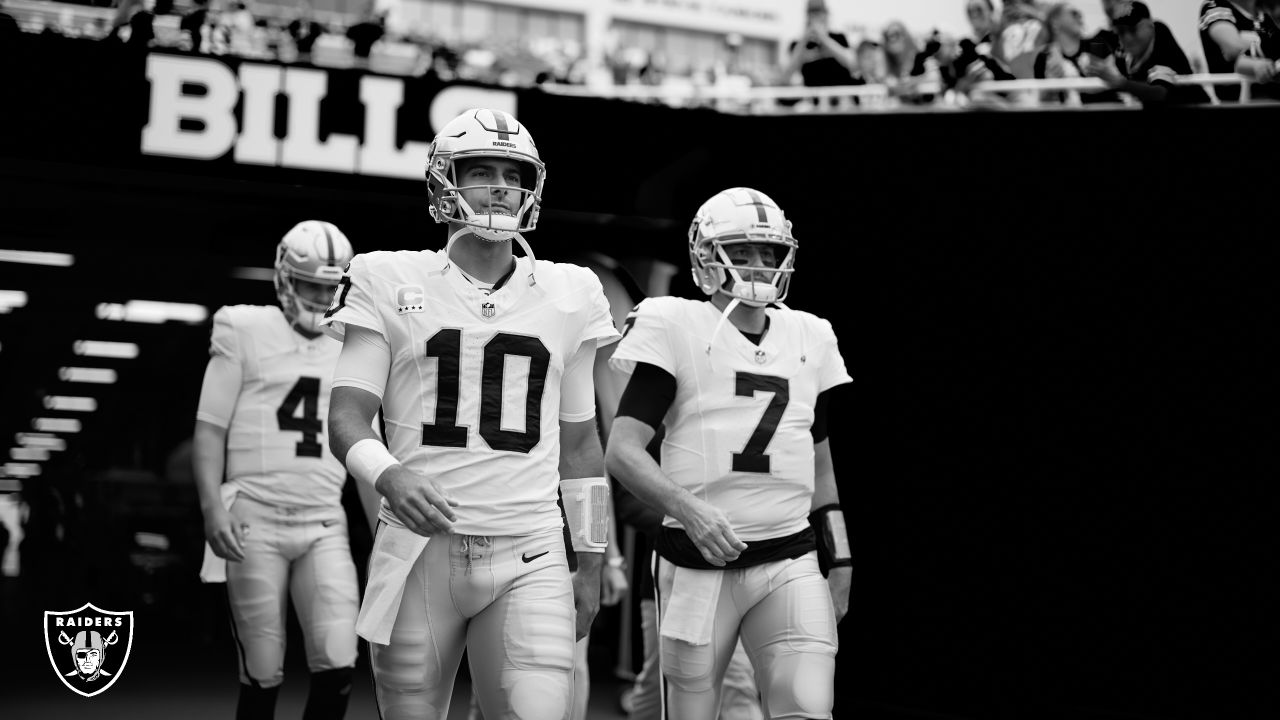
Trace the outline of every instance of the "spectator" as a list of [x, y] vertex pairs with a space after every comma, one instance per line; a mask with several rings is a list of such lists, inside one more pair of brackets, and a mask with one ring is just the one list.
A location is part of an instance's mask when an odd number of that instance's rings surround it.
[[1087, 74], [1101, 78], [1112, 88], [1135, 96], [1147, 107], [1166, 105], [1208, 103], [1210, 98], [1200, 86], [1176, 84], [1176, 75], [1191, 73], [1190, 63], [1172, 35], [1166, 36], [1157, 32], [1148, 8], [1143, 2], [1133, 2], [1118, 10], [1112, 22], [1122, 47], [1121, 54], [1088, 64]]
[[[1034, 66], [1034, 77], [1057, 79], [1084, 77], [1084, 68], [1091, 58], [1083, 37], [1083, 18], [1081, 12], [1069, 3], [1062, 2], [1052, 5], [1046, 13], [1045, 20], [1050, 43], [1037, 54]], [[1117, 103], [1121, 100], [1114, 92], [1084, 93], [1073, 91], [1052, 91], [1044, 94], [1047, 99], [1074, 105], [1105, 102]], [[1093, 50], [1103, 57], [1113, 54], [1105, 47]]]
[[385, 27], [386, 11], [379, 12], [374, 9], [374, 4], [371, 0], [365, 19], [349, 28], [346, 35], [353, 42], [353, 53], [358, 60], [367, 62], [374, 44], [381, 40], [385, 33]]
[[1034, 77], [1034, 63], [1039, 51], [1048, 43], [1047, 32], [1042, 12], [1032, 0], [1007, 0], [1002, 13], [998, 29], [993, 36], [993, 55], [1015, 78], [1026, 79]]
[[894, 84], [908, 81], [915, 66], [917, 56], [920, 52], [920, 48], [903, 23], [895, 20], [890, 22], [883, 30], [882, 37], [886, 60], [886, 73], [889, 83]]
[[[966, 14], [973, 32], [972, 38], [962, 38], [957, 42], [945, 38], [940, 40], [936, 49], [936, 55], [941, 77], [946, 87], [967, 94], [975, 83], [993, 80], [1011, 80], [1015, 77], [992, 56], [992, 37], [997, 27], [995, 8], [990, 0], [968, 0], [966, 4]], [[930, 46], [929, 50], [934, 53], [934, 47]]]
[[805, 87], [823, 87], [852, 85], [852, 72], [855, 66], [849, 42], [844, 34], [830, 31], [828, 23], [828, 13], [824, 0], [809, 0], [806, 10], [806, 29], [803, 37], [789, 45], [789, 60], [782, 73], [782, 84], [787, 84], [796, 71], [800, 72]]
[[312, 49], [316, 41], [324, 31], [323, 26], [315, 20], [313, 8], [309, 2], [304, 2], [299, 5], [297, 15], [287, 27], [287, 31], [295, 46], [299, 61], [309, 62]]
[[[1273, 16], [1265, 11], [1264, 7], [1271, 8], [1273, 4], [1264, 0], [1204, 0], [1200, 10], [1200, 36], [1210, 73], [1224, 73], [1237, 72], [1259, 83], [1273, 83], [1277, 78], [1277, 62], [1280, 58], [1280, 31]], [[1233, 101], [1239, 99], [1239, 88], [1232, 86], [1219, 86], [1216, 91], [1219, 99]], [[1272, 85], [1261, 92], [1270, 97], [1280, 97], [1277, 86]]]
[[144, 53], [155, 40], [153, 10], [156, 0], [123, 0], [116, 12], [113, 27], [108, 39], [124, 43], [127, 47]]
[[887, 77], [886, 60], [884, 52], [880, 44], [874, 40], [866, 39], [858, 44], [856, 52], [856, 62], [857, 68], [853, 84], [884, 84]]
[[208, 17], [208, 0], [194, 0], [194, 8], [180, 20], [180, 30], [188, 39], [190, 50], [195, 53], [204, 53], [204, 40], [203, 29]]

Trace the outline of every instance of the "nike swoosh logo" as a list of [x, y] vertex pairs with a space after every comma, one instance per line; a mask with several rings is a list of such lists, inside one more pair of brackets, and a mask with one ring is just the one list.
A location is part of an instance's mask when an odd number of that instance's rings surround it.
[[322, 521], [322, 527], [329, 527], [333, 525], [338, 521], [334, 520], [324, 520], [326, 521]]
[[526, 553], [522, 554], [522, 558], [523, 562], [528, 563], [549, 553], [549, 551], [544, 551], [542, 552], [531, 556]]

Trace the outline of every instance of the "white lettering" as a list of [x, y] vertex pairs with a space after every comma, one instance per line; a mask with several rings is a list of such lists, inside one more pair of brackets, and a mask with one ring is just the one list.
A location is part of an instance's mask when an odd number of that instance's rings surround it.
[[[232, 112], [238, 97], [235, 77], [224, 64], [200, 59], [150, 54], [147, 63], [147, 75], [151, 85], [149, 119], [142, 136], [142, 152], [149, 154], [208, 159], [218, 158], [226, 153], [236, 135], [236, 125]], [[204, 87], [204, 95], [186, 94], [184, 89], [188, 84]], [[202, 125], [200, 129], [182, 129], [182, 120], [197, 121]]]
[[280, 161], [280, 143], [274, 134], [276, 97], [281, 91], [283, 67], [245, 63], [240, 66], [239, 78], [243, 96], [243, 128], [235, 146], [234, 159], [241, 164], [278, 165]]
[[357, 141], [354, 136], [331, 133], [327, 139], [320, 139], [319, 106], [327, 92], [327, 72], [301, 68], [287, 68], [285, 72], [285, 91], [289, 97], [288, 132], [283, 144], [282, 164], [290, 167], [351, 173], [355, 170]]
[[[232, 151], [235, 162], [412, 179], [422, 179], [429, 143], [411, 140], [397, 147], [397, 112], [403, 104], [404, 82], [397, 79], [371, 75], [361, 76], [359, 101], [364, 107], [364, 139], [336, 132], [320, 138], [320, 101], [327, 96], [328, 75], [325, 71], [244, 62], [236, 74], [218, 60], [158, 54], [148, 55], [147, 74], [151, 84], [150, 115], [141, 140], [143, 154], [203, 159], [218, 159]], [[432, 101], [428, 114], [432, 132], [470, 107], [485, 107], [516, 114], [516, 95], [513, 91], [470, 87], [445, 87]], [[277, 96], [284, 94], [288, 104], [287, 134], [282, 142], [275, 135]], [[242, 106], [239, 128], [235, 111], [238, 102]], [[358, 115], [360, 108], [352, 102], [352, 111]]]
[[360, 152], [359, 169], [360, 174], [420, 179], [424, 177], [427, 153], [430, 144], [412, 141], [407, 141], [402, 149], [396, 150], [396, 114], [403, 101], [403, 82], [395, 79], [369, 75], [361, 78], [360, 98], [365, 107], [365, 140]]

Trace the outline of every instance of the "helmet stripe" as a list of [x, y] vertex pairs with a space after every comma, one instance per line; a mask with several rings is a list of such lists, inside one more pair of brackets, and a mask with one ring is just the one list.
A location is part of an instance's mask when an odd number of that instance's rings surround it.
[[768, 219], [764, 202], [760, 195], [755, 191], [751, 189], [745, 189], [750, 198], [752, 203], [756, 208], [758, 222], [767, 223]]
[[509, 140], [510, 138], [509, 130], [504, 113], [500, 111], [493, 111], [492, 114], [495, 120], [500, 140]]
[[321, 221], [321, 226], [324, 231], [328, 249], [328, 262], [327, 264], [331, 266], [336, 265], [334, 242], [329, 230], [329, 224]]

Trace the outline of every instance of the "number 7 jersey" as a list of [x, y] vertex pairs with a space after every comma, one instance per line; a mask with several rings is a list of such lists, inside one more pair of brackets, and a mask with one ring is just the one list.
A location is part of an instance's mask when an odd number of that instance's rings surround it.
[[[431, 478], [457, 500], [455, 533], [511, 537], [558, 529], [563, 525], [557, 504], [560, 421], [585, 421], [594, 417], [594, 406], [567, 414], [561, 411], [561, 379], [568, 362], [582, 347], [591, 351], [618, 338], [599, 280], [585, 267], [538, 261], [535, 286], [529, 283], [529, 259], [519, 257], [508, 281], [489, 295], [471, 283], [437, 251], [370, 252], [354, 257], [325, 321], [327, 331], [341, 338], [350, 323], [380, 333], [390, 345], [391, 365], [382, 401], [389, 451], [409, 470]], [[398, 522], [384, 503], [379, 517], [394, 524]]]
[[[627, 318], [624, 337], [609, 361], [615, 369], [630, 374], [638, 363], [651, 364], [676, 377], [676, 395], [664, 421], [666, 432], [662, 445], [661, 466], [672, 481], [727, 513], [737, 535], [747, 542], [786, 536], [806, 529], [814, 490], [815, 454], [811, 430], [818, 393], [852, 380], [847, 372], [830, 323], [809, 313], [779, 308], [768, 308], [769, 328], [757, 347], [726, 320], [707, 352], [722, 312], [709, 302], [661, 297], [643, 300]], [[674, 518], [665, 517], [665, 526], [681, 527]]]

